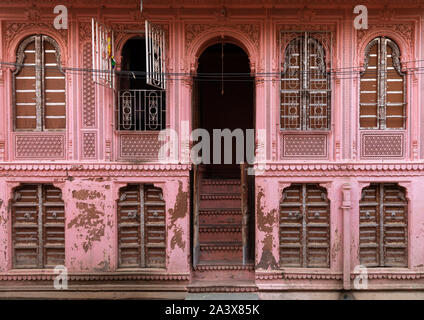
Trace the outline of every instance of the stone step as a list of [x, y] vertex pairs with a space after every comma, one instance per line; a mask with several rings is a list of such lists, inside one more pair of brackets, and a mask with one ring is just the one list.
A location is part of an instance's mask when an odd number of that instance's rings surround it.
[[212, 243], [200, 243], [200, 255], [199, 260], [203, 262], [214, 260], [222, 260], [227, 262], [238, 261], [242, 259], [242, 242], [214, 242]]
[[212, 194], [208, 194], [200, 194], [200, 210], [205, 209], [215, 209], [236, 208], [241, 208], [241, 193], [220, 193]]
[[242, 261], [232, 261], [231, 263], [227, 263], [224, 261], [209, 261], [198, 264], [194, 269], [193, 279], [198, 280], [216, 281], [225, 280], [246, 280], [254, 281], [255, 277], [254, 267], [253, 262], [242, 266]]
[[200, 188], [200, 192], [203, 193], [239, 193], [241, 192], [240, 185], [241, 184], [240, 180], [230, 179], [203, 179]]
[[241, 225], [241, 208], [218, 209], [212, 208], [210, 209], [199, 209], [199, 221], [200, 225], [217, 224], [237, 224]]
[[232, 242], [241, 242], [242, 238], [241, 225], [221, 224], [223, 225], [215, 224], [210, 224], [206, 225], [202, 223], [199, 228], [199, 239], [201, 243], [212, 243], [222, 241], [222, 239]]

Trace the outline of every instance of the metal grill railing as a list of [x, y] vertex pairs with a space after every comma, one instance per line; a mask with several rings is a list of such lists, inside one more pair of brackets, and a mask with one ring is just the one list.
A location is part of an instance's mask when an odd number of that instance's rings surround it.
[[161, 130], [165, 128], [165, 118], [166, 114], [165, 103], [165, 94], [163, 90], [120, 90], [118, 98], [117, 123], [117, 129], [123, 131], [150, 131]]

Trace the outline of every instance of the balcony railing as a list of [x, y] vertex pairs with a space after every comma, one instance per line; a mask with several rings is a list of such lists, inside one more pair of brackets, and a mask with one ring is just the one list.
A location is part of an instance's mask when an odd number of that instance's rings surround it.
[[134, 90], [123, 90], [119, 91], [117, 117], [117, 129], [123, 131], [153, 131], [165, 129], [165, 118], [166, 114], [165, 105], [165, 92], [161, 90]]

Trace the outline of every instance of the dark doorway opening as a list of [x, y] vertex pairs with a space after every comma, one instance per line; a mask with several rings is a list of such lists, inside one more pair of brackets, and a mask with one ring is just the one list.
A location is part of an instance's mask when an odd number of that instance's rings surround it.
[[[193, 129], [201, 128], [208, 131], [210, 139], [210, 164], [195, 165], [192, 174], [192, 195], [193, 203], [192, 207], [193, 235], [192, 247], [193, 253], [193, 265], [195, 269], [207, 265], [252, 265], [254, 257], [254, 195], [254, 176], [247, 175], [248, 161], [246, 154], [247, 138], [246, 131], [255, 129], [254, 90], [254, 79], [250, 74], [250, 68], [249, 57], [241, 47], [228, 42], [221, 42], [210, 46], [199, 56], [197, 75], [194, 80], [192, 108], [193, 122]], [[236, 157], [237, 143], [241, 142], [231, 135], [227, 137], [232, 139], [232, 159], [229, 164], [225, 164], [224, 139], [220, 135], [221, 143], [221, 158], [218, 164], [214, 162], [214, 133], [217, 129], [221, 131], [227, 129], [232, 133], [236, 130], [241, 131], [244, 147], [241, 154]], [[253, 140], [250, 146], [254, 148]], [[206, 279], [200, 274], [201, 279]]]
[[[194, 122], [194, 127], [206, 129], [211, 139], [211, 165], [205, 165], [205, 176], [213, 178], [240, 178], [240, 167], [236, 160], [236, 139], [232, 138], [232, 164], [224, 164], [224, 141], [221, 139], [221, 164], [213, 164], [213, 129], [229, 130], [242, 129], [244, 134], [244, 145], [246, 149], [246, 129], [254, 129], [254, 78], [250, 76], [250, 68], [248, 56], [244, 50], [238, 46], [230, 43], [218, 43], [207, 48], [202, 54], [199, 59], [198, 73], [195, 79], [195, 88], [197, 92], [196, 102], [194, 113], [199, 112]], [[247, 162], [245, 149], [242, 162]]]

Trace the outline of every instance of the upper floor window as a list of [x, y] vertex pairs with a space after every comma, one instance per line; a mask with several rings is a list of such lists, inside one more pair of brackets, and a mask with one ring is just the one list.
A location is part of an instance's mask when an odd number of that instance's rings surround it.
[[[119, 74], [119, 91], [117, 117], [119, 130], [142, 131], [161, 130], [165, 128], [166, 109], [165, 106], [165, 92], [162, 88], [157, 88], [151, 80], [150, 82], [147, 75], [146, 60], [146, 41], [144, 37], [135, 37], [128, 40], [123, 47], [122, 54], [121, 72]], [[155, 79], [156, 83], [159, 82]]]
[[18, 48], [16, 62], [17, 67], [13, 74], [13, 93], [14, 115], [14, 130], [44, 131], [51, 130], [61, 130], [66, 128], [66, 108], [65, 75], [61, 67], [60, 51], [57, 42], [49, 37], [44, 35], [34, 35], [25, 39]]
[[136, 267], [140, 268], [149, 267], [165, 267], [166, 245], [165, 204], [163, 197], [162, 190], [151, 185], [143, 184], [131, 184], [126, 187], [121, 189], [118, 204], [118, 233], [119, 267]]
[[330, 202], [327, 197], [327, 193], [325, 189], [315, 184], [294, 184], [284, 190], [280, 210], [280, 264], [284, 267], [330, 267]]
[[360, 248], [359, 255], [361, 264], [368, 267], [407, 267], [408, 263], [408, 206], [405, 194], [405, 189], [396, 184], [382, 183], [372, 184], [362, 190], [362, 194], [360, 202], [359, 241]]
[[405, 74], [401, 71], [400, 56], [400, 50], [394, 41], [384, 37], [378, 37], [371, 41], [366, 48], [364, 66], [364, 70], [361, 74], [360, 82], [360, 129], [405, 129], [406, 110], [405, 89]]
[[324, 44], [329, 43], [331, 49], [331, 35], [326, 32], [316, 32], [312, 33], [306, 32], [284, 32], [282, 44], [287, 42], [283, 56], [283, 69], [281, 75], [281, 103], [280, 107], [281, 121], [281, 129], [288, 130], [328, 130], [330, 126], [331, 104], [331, 75], [329, 71], [331, 68], [331, 54], [327, 54]]
[[64, 203], [59, 189], [51, 185], [35, 184], [37, 185], [24, 185], [15, 189], [13, 196], [12, 209], [12, 231], [13, 253], [13, 264], [14, 268], [53, 268], [58, 265], [64, 265], [65, 259], [65, 226]]

